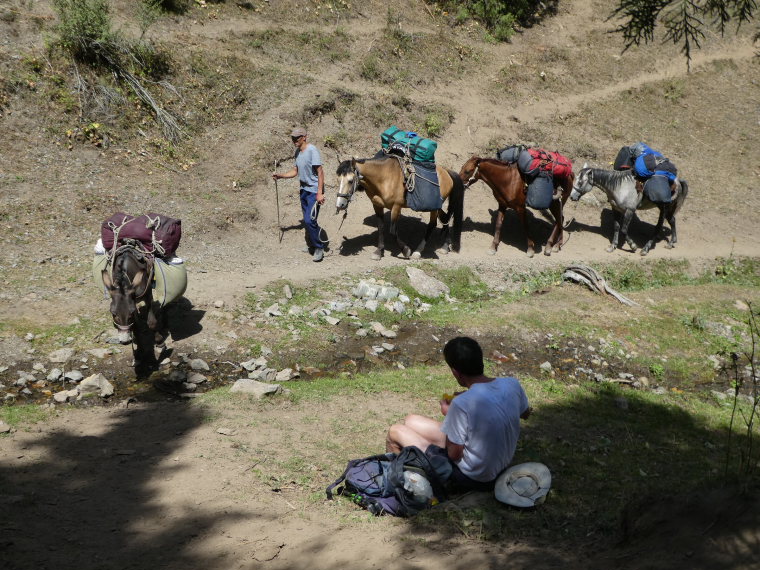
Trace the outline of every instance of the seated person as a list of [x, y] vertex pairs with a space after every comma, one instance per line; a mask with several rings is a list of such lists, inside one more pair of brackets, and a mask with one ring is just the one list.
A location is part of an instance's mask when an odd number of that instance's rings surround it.
[[391, 426], [387, 434], [386, 451], [398, 453], [405, 446], [415, 446], [426, 451], [427, 455], [436, 454], [446, 457], [452, 465], [453, 471], [450, 482], [456, 489], [492, 491], [496, 477], [510, 464], [516, 448], [520, 430], [520, 418], [527, 419], [531, 412], [525, 392], [516, 378], [508, 377], [491, 378], [484, 375], [484, 370], [482, 349], [476, 341], [468, 337], [458, 337], [449, 341], [444, 347], [444, 357], [458, 383], [467, 390], [455, 394], [456, 398], [440, 400], [441, 412], [445, 417], [443, 422], [415, 414], [408, 415], [403, 423]]

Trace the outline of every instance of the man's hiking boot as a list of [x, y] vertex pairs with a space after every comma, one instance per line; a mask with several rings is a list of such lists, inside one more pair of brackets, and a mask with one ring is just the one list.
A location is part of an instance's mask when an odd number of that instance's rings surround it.
[[324, 250], [320, 248], [318, 248], [314, 250], [313, 259], [314, 262], [320, 262], [323, 260], [324, 254]]

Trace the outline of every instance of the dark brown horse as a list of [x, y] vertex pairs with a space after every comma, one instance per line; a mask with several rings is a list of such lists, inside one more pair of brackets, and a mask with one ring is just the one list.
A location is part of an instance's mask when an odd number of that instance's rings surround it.
[[168, 327], [165, 313], [153, 299], [152, 291], [154, 260], [152, 256], [142, 251], [138, 244], [128, 243], [117, 248], [112, 255], [112, 261], [102, 272], [102, 279], [111, 300], [110, 307], [114, 325], [126, 342], [132, 341], [136, 373], [141, 376], [157, 368], [157, 361], [154, 348], [163, 350], [168, 331]]
[[[355, 158], [341, 162], [337, 170], [339, 186], [336, 204], [337, 212], [346, 210], [357, 189], [363, 189], [371, 200], [378, 223], [378, 245], [372, 257], [376, 260], [382, 259], [384, 249], [384, 209], [390, 210], [390, 234], [395, 238], [404, 258], [420, 258], [427, 242], [440, 217], [445, 233], [443, 251], [459, 251], [463, 215], [464, 187], [457, 173], [437, 165], [436, 169], [441, 198], [448, 201], [448, 212], [441, 209], [431, 211], [424, 238], [414, 251], [398, 236], [398, 222], [402, 209], [409, 207], [406, 201], [404, 174], [401, 164], [402, 160], [394, 156], [381, 156], [369, 159]], [[448, 230], [448, 221], [453, 216], [452, 236]]]
[[[535, 243], [530, 234], [526, 208], [526, 184], [516, 165], [507, 163], [494, 159], [473, 156], [461, 167], [459, 175], [467, 187], [479, 180], [484, 181], [491, 189], [498, 204], [498, 210], [490, 253], [495, 254], [500, 242], [502, 225], [507, 208], [514, 209], [520, 219], [527, 241], [527, 255], [533, 257], [535, 250]], [[564, 243], [563, 224], [563, 207], [572, 190], [574, 178], [572, 174], [565, 178], [554, 180], [555, 188], [554, 198], [549, 209], [554, 217], [555, 225], [543, 251], [546, 256], [559, 251]]]

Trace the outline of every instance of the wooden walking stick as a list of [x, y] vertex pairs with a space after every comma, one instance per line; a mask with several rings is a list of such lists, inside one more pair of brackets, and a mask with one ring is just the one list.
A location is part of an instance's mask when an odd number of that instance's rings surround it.
[[[281, 244], [284, 233], [284, 231], [280, 222], [279, 194], [278, 187], [278, 182], [276, 177], [275, 179], [276, 201], [277, 223], [280, 231], [279, 240]], [[276, 171], [278, 165], [276, 159], [274, 162], [274, 170]]]

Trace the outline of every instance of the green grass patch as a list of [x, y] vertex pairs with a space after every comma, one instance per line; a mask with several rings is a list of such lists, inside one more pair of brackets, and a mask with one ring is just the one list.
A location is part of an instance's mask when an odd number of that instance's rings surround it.
[[0, 420], [15, 428], [26, 426], [45, 420], [50, 416], [51, 412], [37, 405], [28, 404], [24, 405], [4, 406], [0, 407]]
[[615, 288], [624, 291], [648, 290], [660, 287], [696, 284], [701, 285], [718, 283], [733, 285], [760, 287], [760, 260], [755, 258], [742, 258], [730, 257], [716, 259], [715, 264], [702, 270], [696, 275], [691, 274], [689, 262], [685, 260], [662, 259], [636, 263], [629, 261], [605, 265], [602, 270], [606, 280]]
[[289, 384], [288, 388], [292, 391], [292, 398], [294, 402], [309, 401], [317, 401], [342, 396], [357, 398], [387, 393], [416, 395], [422, 398], [439, 398], [442, 394], [456, 385], [446, 366], [425, 368], [415, 367], [403, 370], [391, 369], [365, 374], [356, 374], [349, 377], [343, 376], [317, 378], [309, 382], [296, 382]]

